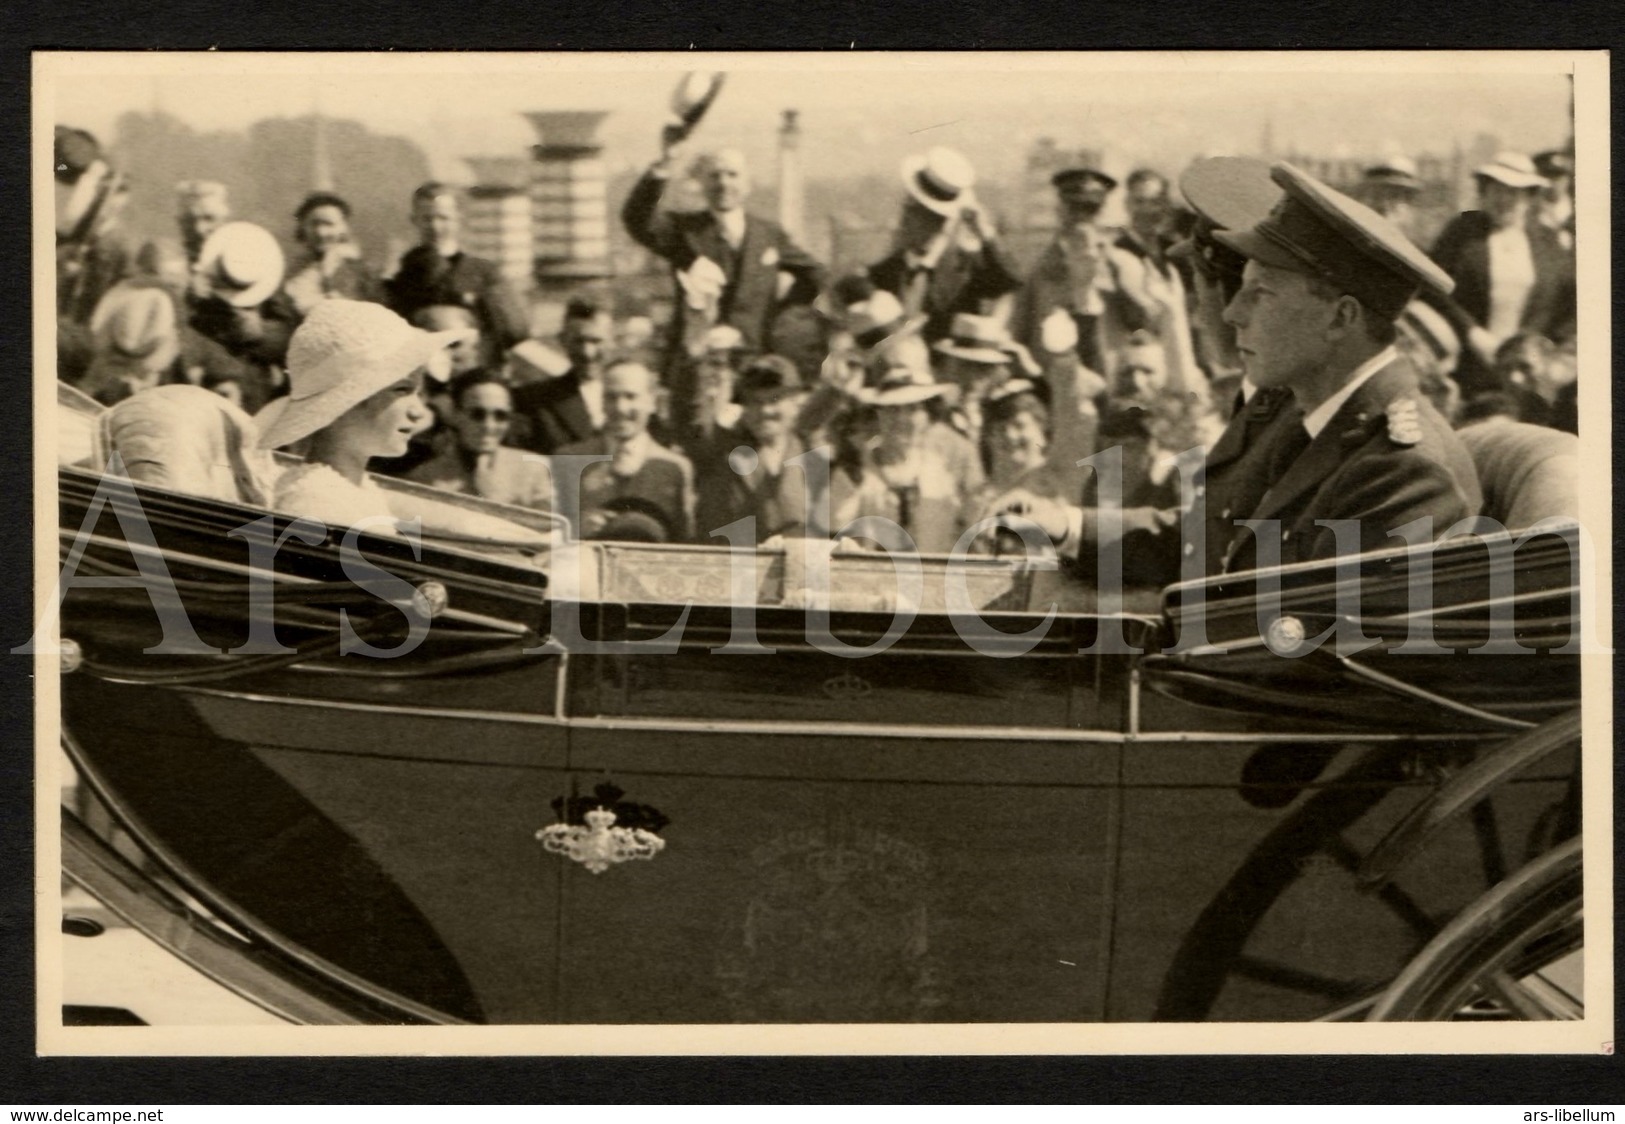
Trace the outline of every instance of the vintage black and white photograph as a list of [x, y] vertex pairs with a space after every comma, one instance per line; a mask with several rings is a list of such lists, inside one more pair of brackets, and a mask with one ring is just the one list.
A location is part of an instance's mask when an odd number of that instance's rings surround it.
[[36, 53], [34, 101], [38, 617], [29, 645], [39, 673], [39, 1035], [43, 1052], [563, 1052], [1612, 1051], [1608, 58], [1584, 53], [888, 55]]

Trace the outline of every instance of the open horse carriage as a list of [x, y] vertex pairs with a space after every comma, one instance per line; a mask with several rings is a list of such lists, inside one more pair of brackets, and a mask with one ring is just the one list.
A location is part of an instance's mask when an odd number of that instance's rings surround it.
[[[800, 550], [571, 542], [554, 519], [388, 482], [424, 514], [422, 541], [363, 533], [352, 542], [374, 569], [347, 568], [341, 531], [306, 533], [238, 493], [187, 494], [150, 466], [109, 473], [106, 414], [62, 391], [59, 484], [63, 560], [73, 571], [62, 606], [61, 742], [93, 798], [63, 813], [65, 872], [114, 911], [216, 980], [290, 1021], [320, 1023], [1040, 1022], [1579, 1017], [1577, 989], [1558, 980], [1580, 955], [1580, 541], [1574, 523], [1181, 585], [1108, 599], [1025, 557], [922, 558], [913, 590], [883, 553], [833, 553], [824, 590]], [[202, 648], [155, 653], [180, 607]], [[343, 651], [412, 643], [398, 659]]]

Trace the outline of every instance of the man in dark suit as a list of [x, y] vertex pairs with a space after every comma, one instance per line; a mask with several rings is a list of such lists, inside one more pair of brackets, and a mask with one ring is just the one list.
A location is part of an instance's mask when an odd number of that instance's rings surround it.
[[[1481, 496], [1470, 458], [1445, 422], [1422, 396], [1413, 373], [1394, 351], [1394, 322], [1418, 289], [1428, 285], [1448, 293], [1451, 281], [1386, 220], [1288, 164], [1276, 164], [1270, 176], [1285, 193], [1268, 215], [1246, 230], [1217, 230], [1214, 240], [1247, 259], [1242, 286], [1224, 313], [1234, 327], [1247, 378], [1263, 393], [1289, 391], [1292, 402], [1277, 401], [1259, 418], [1248, 404], [1222, 438], [1254, 452], [1229, 463], [1211, 463], [1194, 488], [1195, 506], [1182, 520], [1177, 512], [1122, 513], [1126, 555], [1133, 537], [1181, 544], [1184, 576], [1194, 577], [1317, 559], [1401, 544], [1391, 532], [1425, 516], [1437, 535], [1480, 510]], [[1026, 495], [1013, 495], [1006, 505], [1076, 551], [1105, 539], [1114, 520]], [[1250, 423], [1265, 424], [1272, 436], [1260, 442], [1238, 433]], [[1167, 557], [1166, 545], [1151, 554]]]
[[[655, 541], [692, 541], [694, 529], [694, 481], [692, 464], [685, 456], [658, 443], [648, 431], [655, 410], [658, 382], [654, 372], [634, 361], [616, 360], [606, 366], [603, 376], [604, 427], [593, 436], [558, 448], [552, 463], [556, 492], [554, 509], [570, 521], [582, 538], [625, 538], [625, 515], [636, 513], [657, 523], [653, 529], [641, 518], [637, 539], [651, 533]], [[573, 458], [594, 458], [586, 462], [571, 463]]]
[[512, 444], [544, 455], [593, 436], [603, 425], [602, 373], [613, 336], [613, 324], [609, 313], [590, 301], [578, 298], [568, 304], [559, 340], [571, 364], [563, 376], [522, 385], [513, 390], [515, 421], [510, 438]]
[[685, 428], [693, 397], [690, 366], [685, 359], [710, 327], [724, 323], [737, 329], [751, 351], [771, 350], [773, 322], [783, 307], [813, 302], [825, 282], [825, 267], [793, 241], [776, 222], [747, 213], [743, 206], [750, 189], [749, 171], [742, 153], [729, 148], [700, 157], [695, 166], [708, 209], [700, 212], [677, 212], [659, 209], [679, 142], [667, 138], [661, 159], [649, 168], [630, 193], [621, 211], [625, 228], [636, 241], [671, 264], [680, 283], [664, 369], [676, 426]]
[[564, 371], [563, 359], [530, 339], [529, 317], [522, 300], [494, 262], [467, 254], [459, 245], [460, 211], [457, 191], [449, 185], [434, 182], [423, 184], [413, 192], [411, 218], [421, 243], [402, 256], [396, 275], [386, 283], [389, 306], [409, 322], [420, 309], [436, 305], [462, 306], [475, 312], [486, 348], [485, 367], [500, 370], [507, 355], [517, 348], [519, 357], [545, 375], [556, 376]]
[[1574, 339], [1576, 326], [1576, 281], [1572, 253], [1564, 248], [1556, 232], [1538, 221], [1533, 205], [1546, 182], [1526, 155], [1504, 152], [1475, 170], [1482, 209], [1459, 214], [1440, 234], [1430, 256], [1454, 281], [1453, 301], [1434, 300], [1468, 342], [1456, 377], [1466, 395], [1499, 388], [1492, 371], [1495, 353], [1502, 343], [1519, 333], [1537, 334], [1561, 345]]
[[1008, 322], [1013, 293], [1022, 287], [1016, 264], [999, 241], [994, 225], [974, 195], [975, 170], [966, 158], [955, 150], [938, 147], [903, 162], [902, 177], [906, 193], [895, 239], [896, 248], [886, 257], [870, 266], [867, 273], [875, 287], [893, 293], [904, 307], [906, 317], [925, 316], [922, 334], [927, 344], [949, 337], [955, 315], [962, 313], [989, 315]]
[[743, 410], [735, 425], [716, 428], [699, 440], [689, 450], [695, 474], [697, 531], [702, 541], [721, 542], [714, 532], [745, 517], [754, 517], [757, 542], [782, 532], [790, 520], [783, 501], [784, 465], [806, 451], [791, 427], [803, 389], [799, 372], [793, 363], [779, 355], [767, 354], [749, 363], [739, 376], [733, 393]]

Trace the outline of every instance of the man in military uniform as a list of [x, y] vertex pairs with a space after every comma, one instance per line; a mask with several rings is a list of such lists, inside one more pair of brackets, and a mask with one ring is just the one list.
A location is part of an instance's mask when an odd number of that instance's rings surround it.
[[[1197, 160], [1180, 179], [1180, 190], [1198, 220], [1190, 238], [1169, 252], [1190, 259], [1196, 286], [1198, 320], [1213, 338], [1229, 340], [1235, 331], [1221, 320], [1224, 309], [1240, 290], [1246, 258], [1213, 239], [1217, 229], [1246, 229], [1266, 216], [1281, 194], [1264, 162], [1242, 156]], [[1205, 512], [1226, 528], [1237, 511], [1249, 512], [1261, 497], [1279, 458], [1269, 455], [1281, 438], [1301, 426], [1301, 414], [1292, 403], [1291, 391], [1279, 388], [1262, 390], [1243, 378], [1228, 408], [1231, 423], [1208, 452], [1194, 483], [1198, 524]], [[1199, 553], [1195, 534], [1187, 551], [1181, 523], [1189, 517], [1176, 508], [1133, 507], [1114, 512], [1122, 533], [1124, 579], [1130, 584], [1161, 586], [1185, 578], [1200, 577], [1219, 568], [1226, 539], [1214, 533], [1200, 536], [1206, 549]], [[1091, 577], [1097, 553], [1081, 546], [1099, 541], [1102, 531], [1100, 511], [1094, 508], [1064, 508], [1017, 491], [1003, 498], [1003, 504], [1038, 522], [1076, 556], [1077, 565]]]
[[[1423, 285], [1448, 293], [1451, 281], [1386, 220], [1286, 163], [1269, 170], [1283, 194], [1268, 214], [1247, 229], [1216, 230], [1213, 240], [1247, 258], [1242, 286], [1224, 312], [1234, 328], [1247, 379], [1263, 392], [1290, 391], [1290, 404], [1275, 398], [1262, 419], [1249, 408], [1237, 415], [1214, 453], [1231, 441], [1244, 451], [1228, 464], [1213, 457], [1194, 488], [1195, 505], [1182, 521], [1176, 512], [1123, 513], [1125, 580], [1166, 580], [1150, 563], [1167, 558], [1167, 541], [1179, 542], [1187, 578], [1401, 545], [1391, 532], [1419, 518], [1432, 517], [1435, 535], [1479, 511], [1481, 496], [1470, 458], [1447, 424], [1420, 393], [1414, 373], [1393, 348], [1395, 319]], [[1003, 507], [1034, 522], [1072, 554], [1105, 538], [1116, 519], [1014, 493]], [[1220, 183], [1210, 199], [1197, 184], [1192, 204], [1209, 217], [1242, 192], [1237, 183]]]

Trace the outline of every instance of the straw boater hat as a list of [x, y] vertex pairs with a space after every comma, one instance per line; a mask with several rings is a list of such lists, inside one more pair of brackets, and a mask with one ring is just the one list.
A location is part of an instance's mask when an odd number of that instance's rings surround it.
[[1453, 370], [1460, 359], [1461, 345], [1460, 336], [1445, 316], [1420, 299], [1410, 302], [1402, 311], [1397, 323], [1400, 330], [1423, 344], [1446, 370]]
[[925, 153], [912, 155], [903, 162], [901, 172], [903, 183], [911, 198], [927, 209], [950, 218], [960, 213], [964, 204], [973, 198], [972, 191], [976, 177], [974, 166], [960, 153], [947, 147], [935, 147]]
[[1001, 364], [1009, 362], [1011, 357], [1004, 349], [1008, 339], [1008, 333], [996, 318], [959, 312], [953, 319], [949, 336], [935, 343], [932, 348], [941, 353], [975, 362], [990, 364]]
[[927, 321], [925, 316], [907, 317], [904, 309], [894, 293], [884, 289], [876, 290], [865, 299], [848, 307], [845, 316], [845, 326], [859, 348], [872, 350], [899, 336], [919, 329]]
[[1366, 168], [1364, 178], [1368, 184], [1398, 188], [1413, 191], [1420, 191], [1423, 185], [1416, 165], [1411, 159], [1403, 155], [1392, 155]]
[[263, 228], [248, 222], [228, 222], [208, 235], [200, 251], [196, 270], [207, 283], [213, 295], [238, 308], [256, 307], [270, 297], [283, 284], [284, 256], [275, 238]]
[[1030, 354], [1012, 339], [1006, 326], [996, 318], [959, 312], [953, 319], [949, 336], [935, 343], [932, 349], [940, 353], [973, 362], [992, 365], [1017, 364], [1030, 375], [1036, 375], [1039, 371]]
[[331, 298], [317, 305], [293, 333], [288, 350], [289, 395], [271, 402], [258, 416], [261, 449], [282, 447], [319, 431], [364, 400], [423, 367], [435, 379], [444, 383], [450, 371], [446, 347], [475, 334], [466, 329], [430, 333], [416, 328], [380, 304]]
[[1499, 153], [1491, 160], [1473, 170], [1474, 177], [1480, 179], [1491, 179], [1510, 187], [1524, 189], [1544, 187], [1547, 181], [1536, 169], [1533, 161], [1526, 154], [1508, 151]]
[[946, 385], [935, 381], [929, 370], [917, 364], [894, 363], [882, 373], [874, 386], [866, 389], [862, 397], [866, 404], [876, 406], [914, 405], [942, 395], [947, 389]]

